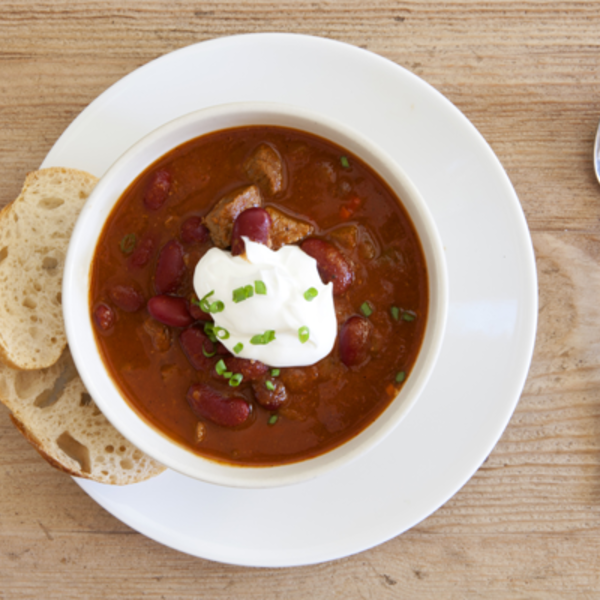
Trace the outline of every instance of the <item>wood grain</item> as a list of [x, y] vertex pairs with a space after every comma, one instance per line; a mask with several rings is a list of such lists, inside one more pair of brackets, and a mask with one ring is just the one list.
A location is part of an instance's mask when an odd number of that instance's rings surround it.
[[248, 569], [203, 561], [172, 551], [134, 532], [97, 506], [73, 481], [48, 467], [11, 425], [6, 410], [0, 408], [0, 598], [112, 598], [319, 599], [356, 598], [533, 599], [600, 598], [600, 189], [590, 168], [593, 137], [600, 114], [600, 4], [596, 2], [398, 2], [394, 0], [266, 1], [151, 1], [29, 2], [21, 0], [0, 4], [0, 207], [17, 196], [26, 173], [37, 167], [60, 134], [88, 103], [117, 80], [151, 59], [189, 44], [220, 36], [263, 31], [295, 32], [328, 37], [364, 47], [412, 70], [446, 95], [479, 129], [503, 163], [520, 197], [533, 237], [540, 287], [539, 331], [531, 371], [516, 412], [499, 444], [471, 481], [443, 507], [411, 531], [365, 553], [332, 563], [292, 569]]

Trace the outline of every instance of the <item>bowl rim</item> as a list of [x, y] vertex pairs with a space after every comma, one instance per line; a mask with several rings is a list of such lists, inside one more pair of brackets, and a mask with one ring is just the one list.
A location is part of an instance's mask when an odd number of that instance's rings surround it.
[[[309, 480], [350, 463], [377, 445], [394, 430], [416, 403], [432, 372], [443, 342], [448, 308], [448, 280], [443, 246], [431, 213], [420, 193], [400, 166], [373, 142], [347, 125], [313, 111], [287, 104], [270, 102], [237, 102], [203, 108], [181, 116], [160, 126], [140, 139], [115, 161], [96, 185], [77, 220], [67, 251], [62, 288], [64, 318], [67, 338], [74, 361], [85, 386], [104, 415], [120, 433], [143, 452], [170, 468], [187, 476], [218, 485], [252, 488], [278, 487]], [[420, 350], [409, 377], [398, 395], [374, 421], [357, 435], [339, 446], [315, 457], [284, 465], [270, 466], [244, 466], [221, 462], [195, 454], [150, 424], [126, 401], [105, 367], [97, 346], [89, 303], [90, 267], [104, 223], [121, 195], [141, 172], [178, 145], [207, 133], [245, 125], [278, 125], [303, 130], [328, 139], [360, 157], [383, 178], [401, 200], [417, 231], [426, 260], [429, 288], [428, 319]]]

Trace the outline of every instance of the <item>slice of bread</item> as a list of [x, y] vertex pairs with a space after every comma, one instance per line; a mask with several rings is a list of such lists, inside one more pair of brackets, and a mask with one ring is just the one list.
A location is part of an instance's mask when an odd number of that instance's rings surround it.
[[0, 400], [10, 409], [12, 421], [39, 453], [55, 467], [72, 475], [104, 483], [121, 485], [139, 482], [162, 473], [165, 467], [148, 457], [126, 440], [109, 422], [97, 407], [83, 385], [67, 347], [56, 364], [44, 370], [34, 371], [17, 370], [0, 364]]
[[74, 225], [83, 205], [97, 182], [97, 178], [85, 172], [66, 168], [49, 168], [30, 173], [27, 177], [19, 197], [0, 212], [0, 358], [5, 364], [18, 369], [37, 369], [49, 367], [58, 360], [67, 343], [64, 330], [61, 301], [62, 274], [67, 248]]

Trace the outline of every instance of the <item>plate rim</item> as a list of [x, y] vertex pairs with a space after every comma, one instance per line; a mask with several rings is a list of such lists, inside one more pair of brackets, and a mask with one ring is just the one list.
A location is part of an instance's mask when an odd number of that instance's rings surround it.
[[142, 73], [160, 67], [162, 63], [172, 60], [186, 59], [186, 55], [193, 55], [199, 46], [211, 45], [213, 49], [223, 44], [268, 39], [276, 43], [280, 40], [287, 40], [291, 38], [309, 43], [319, 43], [358, 53], [367, 53], [371, 60], [383, 61], [391, 65], [420, 86], [424, 86], [448, 107], [452, 109], [454, 113], [478, 138], [487, 155], [487, 159], [493, 162], [507, 189], [512, 202], [518, 228], [528, 241], [530, 253], [523, 257], [532, 292], [526, 311], [532, 321], [528, 330], [528, 337], [524, 354], [529, 357], [520, 364], [520, 373], [513, 380], [513, 397], [505, 411], [505, 417], [496, 429], [496, 434], [488, 440], [487, 448], [473, 470], [457, 481], [452, 492], [438, 502], [415, 522], [399, 530], [390, 531], [387, 536], [343, 553], [330, 553], [326, 556], [314, 556], [310, 559], [290, 562], [284, 560], [276, 564], [271, 561], [263, 562], [258, 561], [228, 560], [227, 556], [211, 556], [188, 549], [183, 549], [181, 544], [172, 543], [148, 530], [141, 531], [140, 524], [129, 514], [115, 514], [115, 508], [100, 492], [102, 484], [80, 480], [76, 480], [82, 489], [109, 512], [130, 526], [159, 543], [192, 555], [231, 564], [250, 566], [288, 566], [313, 564], [339, 558], [360, 552], [385, 542], [409, 529], [430, 515], [459, 491], [483, 463], [498, 441], [513, 414], [525, 383], [533, 355], [537, 325], [537, 275], [535, 267], [535, 255], [524, 213], [515, 191], [501, 163], [483, 136], [455, 105], [431, 85], [405, 68], [384, 57], [341, 41], [295, 33], [251, 33], [210, 39], [177, 49], [153, 60], [132, 71], [113, 84], [92, 101], [72, 122], [58, 139], [42, 164], [42, 168], [53, 161], [49, 158], [57, 147], [67, 142], [83, 119], [92, 117], [94, 113], [110, 95], [118, 92]]

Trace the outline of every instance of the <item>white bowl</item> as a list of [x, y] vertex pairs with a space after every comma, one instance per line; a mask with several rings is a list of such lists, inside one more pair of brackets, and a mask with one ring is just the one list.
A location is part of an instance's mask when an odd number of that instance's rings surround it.
[[[144, 137], [120, 157], [100, 180], [84, 207], [74, 230], [66, 259], [63, 287], [64, 318], [69, 345], [83, 382], [99, 407], [113, 425], [137, 447], [166, 466], [193, 478], [220, 485], [255, 488], [282, 486], [311, 479], [349, 463], [383, 440], [401, 421], [418, 399], [434, 367], [441, 345], [446, 321], [448, 289], [444, 254], [438, 232], [423, 198], [399, 166], [364, 136], [342, 124], [312, 112], [289, 105], [266, 103], [236, 103], [203, 109], [171, 121]], [[361, 158], [383, 178], [399, 197], [410, 216], [420, 239], [428, 268], [429, 300], [428, 315], [424, 339], [417, 359], [406, 382], [397, 396], [378, 418], [358, 435], [335, 449], [311, 459], [280, 466], [236, 466], [201, 457], [172, 440], [142, 419], [123, 397], [104, 365], [96, 343], [89, 302], [91, 265], [102, 229], [115, 204], [134, 179], [149, 166], [173, 148], [187, 141], [211, 132], [246, 125], [278, 125], [306, 131], [330, 140]]]

